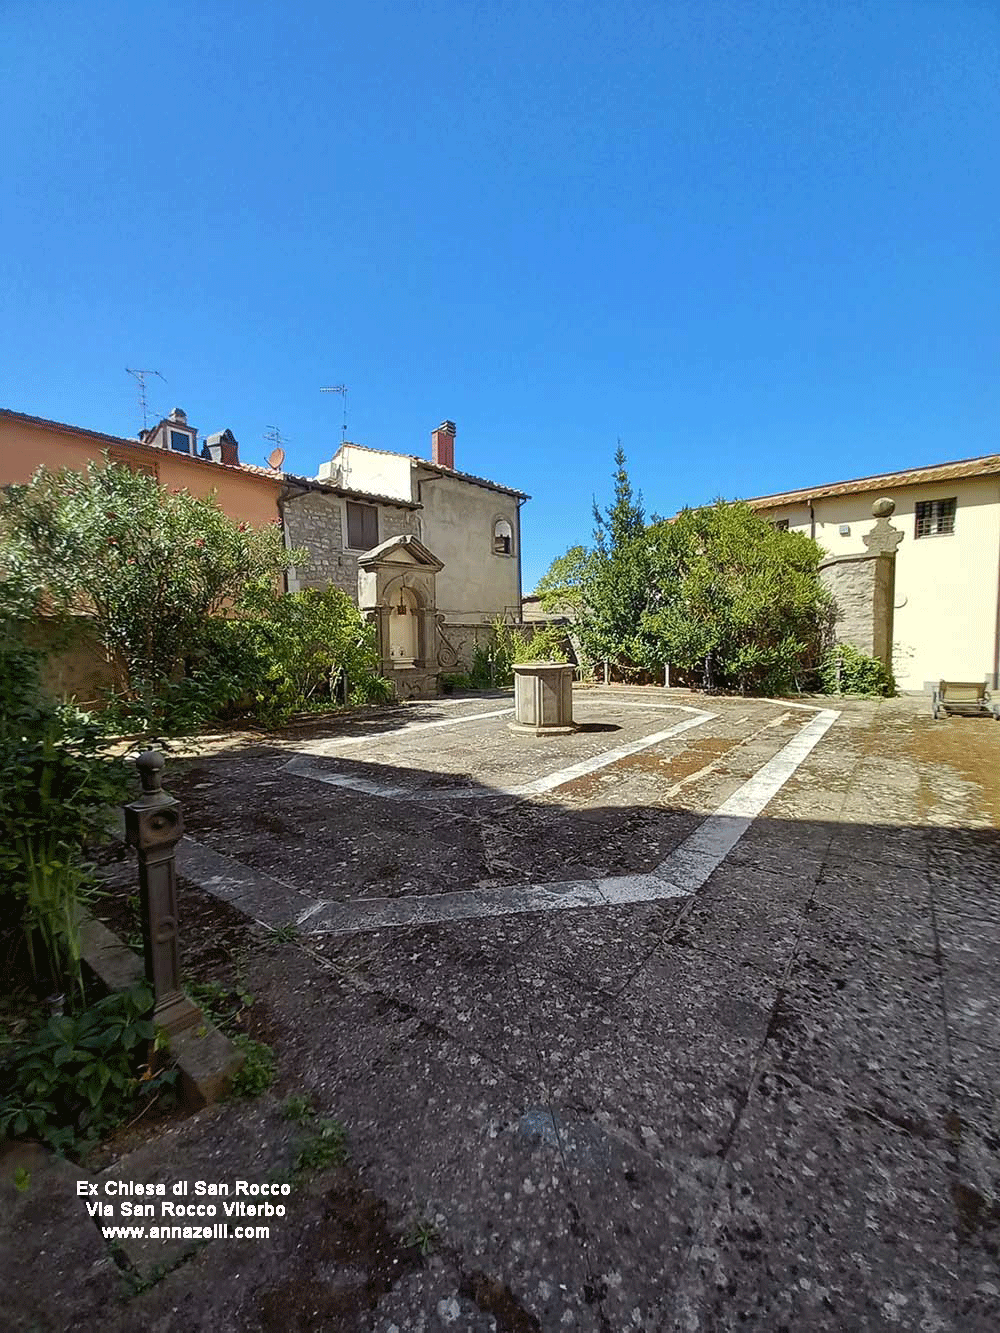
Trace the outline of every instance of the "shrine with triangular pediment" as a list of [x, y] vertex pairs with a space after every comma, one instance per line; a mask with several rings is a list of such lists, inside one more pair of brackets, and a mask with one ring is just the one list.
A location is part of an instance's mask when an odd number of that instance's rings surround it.
[[382, 674], [394, 684], [398, 698], [437, 693], [439, 623], [436, 601], [436, 577], [443, 567], [442, 563], [414, 534], [401, 534], [383, 542], [358, 558], [358, 606], [365, 618], [376, 627]]

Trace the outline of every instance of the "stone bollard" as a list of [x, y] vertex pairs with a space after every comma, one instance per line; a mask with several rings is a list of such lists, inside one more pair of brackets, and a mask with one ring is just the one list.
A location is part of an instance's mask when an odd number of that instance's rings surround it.
[[153, 1022], [169, 1034], [175, 1034], [203, 1021], [200, 1010], [183, 994], [180, 981], [175, 860], [175, 847], [184, 833], [180, 802], [161, 789], [161, 776], [166, 761], [159, 752], [148, 751], [138, 757], [136, 764], [143, 790], [139, 799], [125, 806], [126, 842], [138, 852], [145, 972], [155, 997]]

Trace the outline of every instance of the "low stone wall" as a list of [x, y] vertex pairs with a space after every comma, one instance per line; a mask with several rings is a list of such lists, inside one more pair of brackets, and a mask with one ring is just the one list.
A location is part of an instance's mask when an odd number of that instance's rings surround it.
[[441, 670], [447, 673], [467, 673], [471, 668], [477, 647], [486, 648], [493, 642], [493, 625], [481, 623], [466, 624], [453, 622], [446, 622], [441, 625], [438, 649], [438, 658]]
[[[441, 639], [439, 645], [439, 662], [444, 673], [467, 673], [471, 668], [477, 647], [485, 649], [492, 643], [494, 636], [492, 624], [444, 622], [441, 626]], [[537, 632], [554, 623], [566, 629], [566, 637], [562, 646], [568, 660], [575, 665], [578, 658], [575, 644], [570, 633], [571, 626], [557, 618], [551, 621], [532, 622], [511, 627], [531, 638]]]

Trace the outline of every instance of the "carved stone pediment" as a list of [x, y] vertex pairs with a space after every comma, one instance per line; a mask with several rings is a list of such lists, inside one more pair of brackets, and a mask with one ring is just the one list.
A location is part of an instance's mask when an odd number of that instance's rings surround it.
[[404, 534], [386, 540], [359, 557], [358, 564], [361, 569], [376, 570], [388, 565], [409, 565], [427, 569], [436, 574], [443, 568], [443, 563], [413, 534]]

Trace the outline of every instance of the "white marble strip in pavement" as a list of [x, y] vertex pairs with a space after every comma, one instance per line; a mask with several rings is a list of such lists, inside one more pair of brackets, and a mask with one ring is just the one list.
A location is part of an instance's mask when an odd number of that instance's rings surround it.
[[350, 933], [498, 915], [650, 902], [693, 894], [715, 871], [757, 817], [841, 715], [835, 710], [814, 710], [818, 714], [711, 815], [651, 873], [551, 883], [517, 885], [393, 899], [359, 899], [344, 903], [324, 902], [185, 837], [177, 847], [178, 869], [205, 889], [271, 928], [293, 923], [308, 927], [308, 933]]
[[[645, 879], [665, 881], [680, 892], [694, 893], [725, 859], [750, 825], [808, 756], [840, 715], [837, 710], [820, 710], [786, 744], [739, 788]], [[622, 885], [609, 900], [616, 902], [636, 902], [654, 900], [657, 896], [654, 885], [647, 882]]]
[[247, 915], [272, 928], [292, 923], [319, 911], [325, 905], [295, 887], [245, 865], [234, 858], [217, 852], [185, 835], [177, 845], [176, 862], [178, 871], [214, 896], [229, 903]]
[[821, 710], [783, 748], [734, 793], [651, 873], [568, 882], [517, 886], [394, 899], [369, 899], [329, 905], [326, 910], [311, 917], [311, 933], [349, 933], [398, 926], [409, 926], [484, 916], [649, 902], [694, 894], [721, 864], [758, 815], [804, 761], [840, 715], [836, 710]]
[[499, 717], [513, 712], [512, 706], [497, 710], [468, 714], [426, 722], [415, 722], [407, 723], [398, 728], [372, 732], [361, 735], [348, 735], [324, 738], [318, 741], [306, 742], [297, 747], [303, 753], [326, 755], [330, 749], [369, 743], [373, 743], [384, 737], [394, 739], [431, 729], [458, 725], [467, 722]]
[[508, 795], [531, 795], [545, 793], [576, 779], [589, 774], [701, 725], [718, 716], [709, 712], [703, 712], [699, 715], [684, 720], [669, 728], [628, 743], [518, 787], [509, 789]]
[[442, 800], [486, 799], [492, 797], [522, 797], [546, 793], [580, 777], [585, 776], [701, 725], [717, 716], [707, 711], [686, 719], [671, 727], [645, 736], [524, 784], [501, 787], [474, 785], [459, 787], [406, 787], [383, 784], [351, 774], [340, 774], [321, 767], [305, 756], [297, 756], [283, 766], [284, 770], [302, 777], [369, 795], [412, 802], [432, 802]]
[[[344, 746], [352, 746], [376, 742], [384, 737], [392, 740], [434, 728], [449, 727], [472, 721], [492, 719], [509, 714], [514, 711], [512, 706], [497, 710], [467, 714], [426, 722], [411, 722], [394, 729], [370, 732], [363, 735], [347, 735], [328, 737], [314, 741], [306, 741], [295, 746], [299, 753], [327, 757], [337, 757], [333, 752]], [[705, 711], [684, 705], [653, 701], [647, 702], [623, 701], [613, 700], [613, 707], [640, 709], [646, 711], [680, 711], [701, 715]], [[586, 705], [589, 701], [584, 698], [574, 701]]]

